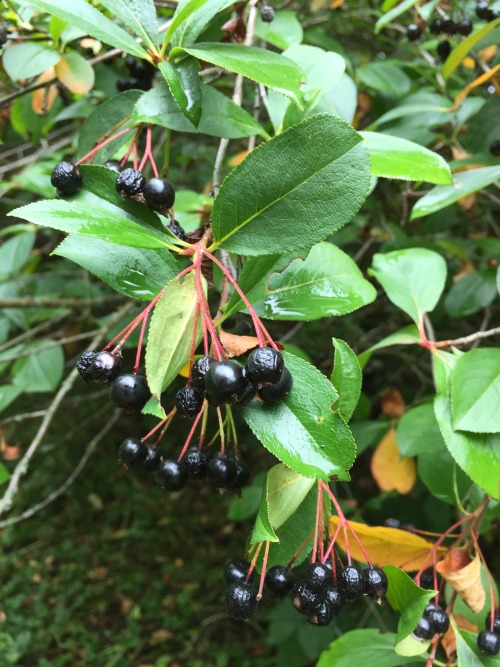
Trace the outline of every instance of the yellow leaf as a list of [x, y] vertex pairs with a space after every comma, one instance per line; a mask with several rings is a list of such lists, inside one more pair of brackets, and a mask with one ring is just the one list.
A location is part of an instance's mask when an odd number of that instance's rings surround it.
[[481, 51], [479, 55], [482, 61], [485, 62], [490, 62], [495, 56], [497, 52], [497, 46], [495, 45], [489, 45], [491, 46], [487, 47]]
[[414, 459], [410, 458], [401, 459], [396, 438], [396, 430], [392, 427], [378, 445], [372, 457], [371, 464], [371, 472], [380, 489], [384, 491], [390, 491], [394, 490], [404, 495], [409, 493], [415, 484], [417, 478], [416, 465]]
[[331, 0], [330, 4], [330, 8], [333, 9], [337, 9], [343, 5], [345, 1], [346, 0]]
[[[355, 522], [349, 522], [374, 564], [380, 567], [391, 565], [398, 567], [406, 571], [414, 571], [425, 565], [432, 565], [432, 558], [428, 553], [433, 544], [422, 537], [410, 532], [398, 529], [385, 527], [372, 527]], [[353, 558], [363, 562], [364, 558], [362, 551], [349, 530], [347, 532], [351, 554]], [[338, 516], [332, 516], [330, 520], [330, 534], [332, 538], [335, 533], [339, 522]], [[338, 534], [336, 543], [341, 550], [345, 552], [345, 540], [342, 528]], [[438, 557], [446, 552], [446, 548], [440, 547], [437, 551]]]
[[229, 161], [229, 166], [234, 167], [238, 166], [247, 156], [248, 155], [248, 151], [246, 150], [241, 152], [240, 152], [233, 156]]
[[179, 372], [179, 374], [181, 377], [188, 378], [189, 376], [190, 365], [190, 361], [187, 361], [184, 366], [183, 366]]
[[[486, 72], [481, 75], [468, 85], [456, 96], [452, 110], [458, 109], [460, 105], [465, 98], [474, 88], [482, 85], [486, 81], [491, 78], [493, 78], [500, 68], [500, 64], [498, 64]], [[495, 78], [492, 82], [496, 83]]]
[[[50, 110], [58, 95], [58, 91], [57, 86], [54, 84], [47, 87], [40, 88], [33, 93], [32, 100], [32, 107], [34, 112], [39, 115], [46, 115]], [[41, 74], [36, 81], [37, 84], [47, 82], [53, 79], [55, 75], [55, 70], [51, 67]]]

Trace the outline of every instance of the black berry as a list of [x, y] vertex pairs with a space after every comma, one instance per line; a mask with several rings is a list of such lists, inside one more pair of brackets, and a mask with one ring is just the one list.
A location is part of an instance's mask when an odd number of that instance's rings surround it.
[[151, 393], [148, 387], [147, 382], [145, 377], [141, 375], [129, 374], [124, 374], [116, 377], [113, 381], [110, 388], [110, 399], [117, 406], [130, 412], [140, 411], [151, 397]]
[[176, 395], [176, 403], [177, 411], [182, 415], [189, 418], [193, 418], [197, 416], [202, 408], [204, 399], [200, 392], [196, 389], [192, 387], [186, 387], [179, 390]]
[[265, 581], [266, 585], [274, 596], [279, 598], [284, 597], [291, 591], [294, 585], [294, 577], [292, 572], [285, 567], [277, 565], [269, 569], [266, 575]]
[[148, 180], [144, 185], [143, 192], [146, 205], [152, 209], [160, 212], [168, 210], [174, 205], [175, 199], [175, 191], [172, 184], [168, 179], [155, 177]]
[[387, 518], [384, 523], [385, 528], [386, 527], [395, 528], [399, 528], [401, 527], [401, 523], [399, 519], [393, 518]]
[[95, 382], [102, 383], [110, 382], [112, 380], [119, 374], [122, 363], [121, 357], [106, 351], [102, 351], [96, 355], [92, 367], [92, 377]]
[[280, 352], [272, 348], [264, 347], [259, 347], [251, 352], [247, 358], [245, 368], [248, 379], [252, 384], [259, 385], [273, 384], [279, 381], [282, 375], [284, 366], [284, 361]]
[[312, 563], [308, 568], [304, 578], [310, 589], [315, 592], [320, 592], [328, 583], [332, 582], [332, 572], [327, 566], [321, 563]]
[[205, 378], [206, 374], [211, 366], [216, 363], [216, 360], [212, 358], [207, 356], [203, 356], [195, 360], [192, 366], [191, 377], [191, 382], [193, 386], [203, 392], [205, 389]]
[[334, 615], [333, 610], [327, 600], [321, 600], [318, 604], [314, 609], [311, 614], [309, 614], [307, 619], [310, 624], [320, 627], [324, 627], [328, 625], [332, 622]]
[[257, 392], [257, 388], [253, 385], [248, 382], [246, 388], [242, 393], [240, 397], [235, 401], [235, 405], [239, 407], [243, 407], [252, 401], [255, 397]]
[[450, 35], [454, 35], [457, 31], [457, 25], [454, 21], [450, 19], [447, 19], [443, 21], [443, 32], [448, 34]]
[[259, 396], [263, 401], [273, 403], [281, 401], [291, 392], [293, 385], [293, 378], [289, 370], [285, 367], [279, 381], [273, 384], [266, 385], [259, 390]]
[[436, 19], [430, 24], [429, 28], [431, 33], [435, 35], [437, 35], [443, 32], [443, 21], [440, 19]]
[[126, 467], [135, 467], [145, 463], [148, 456], [148, 449], [146, 445], [140, 441], [132, 438], [127, 438], [120, 446], [118, 450], [118, 460]]
[[339, 591], [344, 598], [348, 600], [353, 600], [359, 597], [363, 594], [363, 579], [361, 571], [356, 566], [348, 566], [338, 571], [337, 576], [337, 586]]
[[204, 450], [197, 447], [192, 447], [188, 449], [186, 454], [183, 459], [183, 462], [187, 469], [189, 477], [193, 479], [201, 479], [206, 478], [207, 466], [210, 459], [208, 453]]
[[269, 23], [273, 21], [275, 17], [275, 13], [273, 8], [269, 6], [264, 6], [261, 10], [261, 18], [263, 22]]
[[208, 399], [216, 405], [220, 405], [224, 403], [235, 403], [244, 396], [248, 388], [248, 382], [246, 378], [242, 367], [231, 361], [221, 361], [213, 364], [208, 370], [205, 376], [205, 392]]
[[407, 28], [407, 33], [406, 31], [407, 36], [410, 41], [415, 41], [419, 39], [421, 37], [422, 31], [419, 25], [418, 24], [412, 23]]
[[[233, 560], [226, 564], [224, 571], [224, 580], [227, 585], [234, 583], [245, 582], [250, 568], [250, 563], [245, 560]], [[254, 578], [254, 569], [249, 578], [248, 583], [252, 582]]]
[[485, 628], [494, 632], [500, 635], [500, 613], [496, 612], [493, 619], [493, 627], [491, 627], [491, 613], [488, 613], [485, 619]]
[[424, 615], [431, 620], [434, 626], [436, 633], [443, 634], [447, 631], [450, 625], [449, 615], [438, 605], [435, 605], [435, 607], [428, 611], [424, 611]]
[[370, 567], [362, 571], [363, 589], [363, 593], [372, 599], [378, 601], [387, 593], [388, 583], [387, 577], [384, 571], [377, 567]]
[[158, 484], [164, 488], [165, 490], [173, 492], [182, 490], [186, 484], [188, 479], [188, 472], [184, 463], [166, 459], [157, 468], [155, 477]]
[[433, 623], [428, 617], [422, 616], [413, 632], [413, 634], [417, 639], [422, 640], [431, 640], [435, 633], [435, 628]]
[[124, 169], [124, 168], [119, 162], [113, 161], [107, 161], [103, 166], [117, 173], [121, 173]]
[[475, 7], [476, 14], [480, 19], [484, 19], [488, 20], [489, 16], [489, 12], [491, 11], [489, 8], [489, 3], [486, 1], [482, 0], [476, 4], [476, 9]]
[[123, 197], [135, 197], [142, 194], [145, 183], [145, 179], [141, 172], [132, 168], [125, 168], [118, 176], [116, 182], [116, 191]]
[[334, 613], [334, 615], [338, 615], [342, 610], [344, 606], [344, 601], [341, 595], [336, 587], [332, 585], [328, 585], [323, 591], [323, 595], [330, 605]]
[[172, 223], [167, 226], [167, 230], [169, 231], [175, 236], [181, 240], [185, 241], [186, 239], [186, 235], [184, 230], [177, 222], [173, 222], [175, 223]]
[[1, 48], [7, 43], [8, 39], [8, 32], [6, 27], [1, 25], [0, 30], [0, 48]]
[[487, 20], [489, 21], [493, 21], [499, 18], [500, 18], [500, 10], [496, 9], [489, 10]]
[[295, 609], [301, 613], [308, 615], [313, 613], [318, 604], [320, 597], [317, 593], [311, 590], [307, 583], [303, 579], [302, 581], [297, 582], [293, 588], [291, 593], [292, 603]]
[[76, 363], [76, 368], [78, 372], [82, 378], [87, 384], [92, 381], [92, 366], [95, 359], [98, 353], [95, 351], [86, 351], [82, 355]]
[[241, 489], [246, 486], [250, 478], [250, 469], [247, 463], [241, 459], [235, 461], [236, 469], [236, 479], [231, 488], [237, 489]]
[[497, 655], [500, 651], [500, 635], [497, 634], [488, 630], [483, 630], [478, 634], [477, 641], [477, 645], [480, 651], [484, 655], [493, 656]]
[[472, 22], [469, 19], [465, 18], [458, 23], [456, 29], [457, 33], [464, 36], [468, 36], [472, 32], [473, 26]]
[[210, 483], [215, 487], [220, 489], [232, 487], [236, 481], [237, 477], [237, 467], [235, 461], [228, 457], [222, 456], [220, 453], [210, 460], [207, 466], [207, 477]]
[[225, 593], [225, 605], [228, 614], [236, 619], [245, 620], [255, 615], [258, 607], [258, 602], [256, 592], [254, 588], [251, 584], [243, 583], [242, 582], [230, 584]]
[[82, 176], [80, 171], [76, 165], [65, 161], [62, 161], [56, 165], [51, 174], [51, 182], [61, 195], [73, 195], [81, 188], [82, 182]]
[[490, 145], [489, 149], [490, 153], [494, 156], [500, 156], [500, 139], [495, 139]]
[[147, 472], [156, 472], [164, 458], [164, 452], [160, 447], [152, 445], [147, 445], [148, 455], [146, 461], [142, 464], [142, 469]]
[[443, 62], [447, 59], [450, 54], [452, 49], [449, 41], [447, 40], [443, 40], [438, 43], [437, 48], [437, 52]]

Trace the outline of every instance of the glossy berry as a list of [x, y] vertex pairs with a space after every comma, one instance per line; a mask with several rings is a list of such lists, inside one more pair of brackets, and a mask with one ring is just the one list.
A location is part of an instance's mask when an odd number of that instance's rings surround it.
[[464, 36], [468, 36], [472, 32], [473, 28], [473, 24], [472, 23], [469, 19], [465, 18], [460, 21], [457, 25], [456, 29], [457, 33]]
[[213, 486], [220, 489], [232, 487], [236, 481], [237, 477], [237, 467], [235, 461], [219, 453], [219, 454], [210, 460], [207, 466], [207, 478]]
[[83, 353], [76, 363], [76, 368], [78, 372], [86, 384], [92, 381], [92, 366], [95, 359], [98, 353], [95, 351], [88, 351]]
[[236, 479], [231, 488], [237, 489], [241, 489], [246, 486], [250, 478], [250, 469], [247, 463], [241, 459], [235, 461], [236, 469]]
[[215, 359], [208, 356], [204, 356], [195, 360], [192, 366], [191, 376], [191, 380], [192, 386], [198, 389], [203, 392], [205, 389], [205, 378], [206, 374], [211, 366], [216, 363]]
[[395, 528], [399, 529], [401, 527], [401, 523], [399, 519], [393, 518], [387, 518], [384, 523], [385, 528], [386, 527]]
[[420, 587], [426, 589], [433, 589], [434, 587], [434, 579], [432, 570], [426, 570], [421, 574], [420, 579]]
[[155, 177], [148, 180], [144, 185], [143, 192], [146, 205], [153, 210], [161, 212], [166, 211], [174, 205], [175, 199], [175, 191], [172, 184], [168, 179]]
[[435, 35], [438, 35], [443, 32], [443, 21], [440, 19], [436, 19], [430, 24], [429, 28], [431, 33]]
[[144, 463], [148, 456], [148, 449], [146, 445], [140, 441], [132, 438], [127, 438], [120, 446], [118, 450], [118, 460], [126, 467], [136, 467]]
[[414, 23], [412, 23], [407, 27], [407, 31], [406, 34], [408, 38], [410, 41], [414, 41], [418, 40], [421, 36], [422, 35], [422, 31], [419, 25]]
[[449, 41], [447, 40], [443, 40], [438, 43], [437, 48], [437, 52], [443, 62], [447, 59], [450, 54], [452, 49]]
[[418, 639], [423, 641], [427, 640], [431, 640], [435, 633], [435, 628], [433, 623], [428, 617], [422, 616], [413, 632], [414, 637]]
[[[224, 573], [224, 582], [228, 585], [234, 583], [245, 582], [250, 568], [250, 563], [245, 560], [232, 560], [225, 566]], [[248, 583], [252, 583], [255, 571], [253, 570], [249, 578]]]
[[106, 351], [102, 351], [96, 355], [92, 367], [92, 378], [95, 382], [104, 383], [111, 381], [119, 374], [122, 363], [121, 357]]
[[110, 398], [113, 403], [119, 407], [130, 412], [136, 412], [141, 410], [150, 398], [151, 394], [145, 377], [141, 375], [129, 374], [123, 374], [116, 377], [113, 381], [110, 388]]
[[284, 366], [284, 361], [280, 352], [272, 348], [266, 347], [260, 347], [250, 352], [247, 358], [245, 369], [248, 380], [255, 385], [262, 385], [273, 384], [279, 381], [282, 375]]
[[494, 632], [500, 635], [500, 613], [498, 612], [497, 611], [493, 619], [493, 626], [491, 629], [491, 613], [488, 613], [485, 619], [485, 628]]
[[307, 619], [310, 624], [319, 627], [324, 627], [328, 625], [332, 622], [334, 615], [333, 610], [327, 600], [321, 600], [310, 614], [309, 614]]
[[285, 597], [292, 589], [294, 585], [294, 574], [284, 566], [277, 565], [269, 569], [266, 575], [265, 580], [266, 585], [274, 596], [278, 598]]
[[328, 601], [334, 613], [334, 615], [338, 615], [342, 610], [344, 606], [344, 601], [340, 593], [336, 587], [332, 585], [328, 585], [323, 592], [324, 599]]
[[490, 144], [489, 151], [493, 156], [500, 156], [500, 139], [496, 139]]
[[450, 35], [454, 35], [457, 31], [457, 25], [454, 21], [450, 19], [447, 19], [443, 21], [443, 32], [448, 34]]
[[259, 391], [259, 398], [265, 402], [274, 403], [282, 400], [291, 392], [293, 385], [293, 378], [289, 370], [285, 367], [283, 370], [282, 376], [278, 382], [264, 386]]
[[242, 367], [231, 361], [219, 361], [210, 366], [205, 376], [205, 393], [208, 399], [216, 405], [220, 405], [224, 403], [235, 403], [244, 396], [248, 389], [248, 382], [246, 378]]
[[155, 478], [157, 483], [163, 488], [168, 491], [174, 492], [182, 490], [188, 481], [188, 473], [185, 465], [181, 462], [166, 459], [157, 467]]
[[182, 415], [189, 418], [193, 418], [197, 416], [202, 408], [204, 400], [200, 392], [196, 389], [192, 387], [184, 387], [177, 392], [175, 401], [176, 403], [177, 411]]
[[437, 634], [442, 634], [446, 633], [450, 626], [450, 622], [448, 614], [438, 605], [436, 605], [435, 608], [427, 612], [427, 615], [424, 610], [424, 615], [431, 620], [434, 625], [435, 630]]
[[500, 18], [500, 10], [498, 9], [493, 9], [489, 11], [488, 14], [487, 20], [489, 21], [493, 21], [499, 18]]
[[125, 168], [118, 176], [116, 182], [116, 191], [123, 197], [136, 197], [142, 193], [146, 181], [142, 173], [136, 169], [130, 168]]
[[491, 11], [489, 8], [489, 2], [484, 0], [482, 0], [476, 4], [476, 9], [475, 7], [476, 14], [480, 19], [484, 19], [488, 20], [489, 16], [489, 12]]
[[242, 582], [230, 584], [225, 593], [225, 604], [227, 613], [234, 618], [242, 620], [248, 619], [255, 615], [258, 608], [258, 603], [256, 591], [252, 585]]
[[338, 571], [337, 576], [337, 586], [339, 591], [344, 598], [348, 600], [353, 600], [359, 597], [363, 594], [363, 579], [361, 571], [356, 566], [348, 566]]
[[207, 466], [210, 459], [208, 453], [204, 450], [197, 447], [190, 447], [183, 459], [183, 462], [187, 469], [189, 477], [192, 479], [204, 479], [206, 476]]
[[313, 613], [320, 600], [320, 596], [315, 592], [311, 590], [307, 583], [303, 579], [295, 584], [292, 590], [291, 596], [292, 600], [292, 604], [296, 610], [303, 614], [309, 615]]
[[145, 462], [143, 463], [142, 468], [145, 472], [156, 472], [156, 471], [162, 462], [164, 458], [164, 452], [160, 447], [152, 445], [147, 445], [148, 456]]
[[310, 589], [315, 592], [320, 592], [327, 584], [332, 582], [332, 571], [325, 565], [321, 563], [312, 563], [308, 568], [304, 578]]
[[488, 630], [483, 630], [478, 634], [477, 641], [477, 645], [480, 651], [484, 655], [493, 656], [497, 655], [500, 651], [500, 635], [497, 634]]
[[246, 388], [242, 393], [240, 397], [235, 401], [235, 405], [239, 407], [243, 407], [251, 402], [255, 397], [257, 392], [257, 388], [253, 385], [248, 382]]
[[81, 187], [83, 178], [80, 171], [76, 165], [65, 161], [62, 161], [55, 166], [51, 175], [51, 183], [58, 191], [61, 195], [71, 195], [76, 194]]
[[104, 168], [105, 167], [117, 173], [121, 173], [124, 169], [124, 168], [119, 162], [113, 161], [109, 161], [104, 164]]
[[261, 20], [264, 22], [269, 23], [273, 21], [275, 17], [275, 13], [273, 8], [269, 6], [264, 6], [261, 10]]
[[185, 241], [186, 239], [186, 235], [184, 229], [176, 222], [175, 222], [168, 225], [167, 228], [168, 231], [181, 240]]
[[387, 593], [388, 583], [387, 577], [384, 571], [377, 567], [370, 567], [362, 571], [363, 593], [372, 599], [378, 601]]

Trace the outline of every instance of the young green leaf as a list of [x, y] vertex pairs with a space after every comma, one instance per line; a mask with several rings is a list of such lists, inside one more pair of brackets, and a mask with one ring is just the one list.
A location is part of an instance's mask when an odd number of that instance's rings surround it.
[[215, 242], [214, 247], [220, 247], [245, 255], [260, 255], [282, 253], [284, 233], [289, 251], [311, 246], [345, 225], [355, 214], [365, 199], [370, 183], [369, 158], [360, 136], [345, 122], [326, 113], [305, 120], [251, 152], [243, 162], [231, 172], [223, 182], [213, 207], [212, 226]]
[[333, 338], [332, 340], [335, 350], [334, 366], [331, 378], [331, 381], [339, 393], [339, 411], [343, 419], [348, 423], [358, 402], [361, 391], [362, 379], [361, 369], [357, 357], [347, 343], [339, 339]]
[[190, 120], [197, 129], [201, 120], [202, 108], [202, 96], [200, 79], [198, 74], [200, 66], [196, 58], [188, 57], [175, 64], [167, 61], [159, 64], [159, 68], [167, 83], [172, 94], [184, 115]]
[[381, 634], [379, 630], [372, 628], [366, 628], [347, 632], [331, 643], [328, 649], [321, 654], [317, 667], [352, 667], [357, 664], [366, 667], [399, 667], [408, 664], [408, 659], [404, 656], [397, 655], [394, 651], [394, 647], [396, 636], [393, 632]]
[[211, 20], [222, 10], [234, 4], [234, 0], [181, 0], [178, 4], [171, 24], [165, 36], [165, 43], [171, 41], [173, 46], [181, 46], [193, 44]]
[[151, 51], [156, 51], [158, 47], [158, 25], [155, 7], [154, 0], [100, 0], [100, 4], [102, 5], [127, 25], [143, 42]]
[[40, 74], [49, 68], [54, 66], [61, 59], [61, 55], [56, 49], [48, 47], [43, 44], [31, 42], [26, 42], [11, 46], [3, 51], [2, 63], [6, 73], [14, 81], [32, 77]]

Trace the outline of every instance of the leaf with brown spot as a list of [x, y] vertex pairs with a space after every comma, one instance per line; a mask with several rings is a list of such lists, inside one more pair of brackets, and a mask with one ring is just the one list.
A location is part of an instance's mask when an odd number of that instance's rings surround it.
[[[35, 113], [39, 115], [45, 115], [49, 112], [55, 101], [58, 95], [58, 91], [57, 86], [54, 84], [47, 87], [45, 86], [33, 92], [32, 99], [32, 108]], [[55, 76], [55, 71], [53, 67], [51, 67], [39, 76], [35, 83], [39, 84], [44, 83], [54, 78]]]
[[384, 491], [391, 491], [395, 490], [404, 495], [409, 493], [415, 484], [417, 479], [417, 472], [415, 462], [413, 458], [407, 458], [401, 459], [396, 438], [396, 430], [392, 427], [378, 445], [372, 457], [371, 464], [371, 472], [379, 488]]
[[405, 403], [401, 393], [397, 388], [392, 387], [383, 392], [381, 399], [381, 409], [384, 414], [392, 418], [398, 418], [402, 417], [405, 411]]
[[230, 358], [240, 356], [251, 350], [255, 349], [259, 344], [258, 339], [253, 336], [241, 336], [225, 332], [221, 329], [219, 333], [219, 337], [222, 344], [227, 353]]
[[478, 613], [483, 609], [486, 599], [486, 594], [481, 579], [481, 561], [477, 554], [472, 561], [467, 553], [459, 550], [451, 550], [446, 558], [437, 564], [436, 569], [474, 613]]

